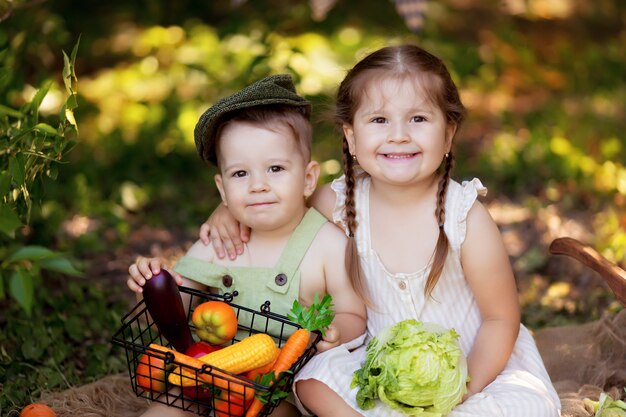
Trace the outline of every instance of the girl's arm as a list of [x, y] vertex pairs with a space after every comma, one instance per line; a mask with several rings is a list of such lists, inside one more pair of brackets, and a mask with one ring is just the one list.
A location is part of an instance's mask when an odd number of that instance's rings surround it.
[[343, 231], [334, 225], [326, 224], [324, 232], [324, 273], [326, 290], [333, 298], [335, 314], [331, 330], [328, 334], [330, 340], [323, 341], [318, 344], [318, 350], [323, 351], [350, 341], [362, 335], [366, 329], [366, 308], [363, 300], [358, 296], [351, 283], [345, 267], [345, 254], [347, 239]]
[[333, 222], [333, 211], [335, 206], [336, 198], [336, 194], [332, 189], [330, 184], [326, 184], [322, 186], [317, 188], [316, 190], [307, 201], [308, 207], [313, 207], [326, 217], [330, 222]]
[[[222, 260], [227, 253], [230, 259], [234, 259], [243, 253], [243, 243], [248, 241], [250, 233], [250, 229], [246, 226], [239, 223], [231, 214], [227, 207], [222, 202], [200, 227], [199, 237], [204, 245], [212, 244], [215, 251], [216, 256]], [[330, 183], [317, 188], [315, 192], [307, 201], [307, 206], [315, 208], [327, 218], [331, 221], [336, 197], [334, 192], [330, 187]]]
[[466, 279], [473, 293], [481, 313], [482, 323], [468, 357], [468, 366], [471, 379], [466, 397], [481, 391], [499, 375], [508, 362], [518, 335], [520, 324], [520, 310], [516, 285], [508, 255], [497, 226], [484, 206], [477, 201], [469, 211], [467, 221], [467, 234], [461, 250], [461, 259]]

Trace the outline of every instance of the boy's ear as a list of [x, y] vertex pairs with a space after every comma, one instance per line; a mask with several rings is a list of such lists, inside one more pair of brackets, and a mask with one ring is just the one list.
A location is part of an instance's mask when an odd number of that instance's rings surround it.
[[304, 197], [308, 198], [312, 195], [316, 188], [320, 173], [320, 164], [316, 161], [312, 161], [305, 167], [304, 188]]
[[222, 178], [221, 174], [216, 174], [214, 178], [214, 181], [217, 187], [222, 200], [223, 205], [227, 208], [227, 202], [225, 197], [224, 186], [223, 188]]
[[347, 141], [349, 147], [349, 151], [351, 155], [355, 155], [356, 150], [355, 145], [354, 134], [352, 125], [345, 123], [344, 123], [342, 127], [344, 135]]

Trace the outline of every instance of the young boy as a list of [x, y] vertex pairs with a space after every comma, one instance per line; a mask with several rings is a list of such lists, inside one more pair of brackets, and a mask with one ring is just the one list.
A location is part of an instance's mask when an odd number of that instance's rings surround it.
[[[319, 163], [310, 160], [311, 146], [310, 104], [296, 93], [289, 75], [277, 75], [265, 78], [218, 102], [202, 115], [194, 131], [196, 145], [200, 156], [220, 169], [214, 180], [223, 202], [238, 221], [251, 229], [249, 240], [242, 255], [234, 259], [218, 259], [212, 246], [196, 242], [174, 268], [177, 284], [198, 288], [210, 288], [225, 292], [239, 291], [235, 303], [257, 309], [268, 299], [273, 312], [286, 315], [296, 298], [304, 305], [311, 305], [315, 294], [331, 294], [336, 316], [324, 339], [316, 346], [320, 352], [357, 338], [365, 332], [366, 314], [364, 303], [356, 294], [347, 275], [344, 256], [347, 239], [344, 233], [315, 210], [307, 208], [305, 201], [315, 190], [319, 174]], [[128, 287], [139, 294], [144, 283], [160, 270], [162, 260], [141, 258], [129, 268]], [[175, 415], [183, 412], [163, 405], [152, 406], [147, 415]], [[273, 414], [282, 416], [299, 415], [293, 405], [283, 401]]]

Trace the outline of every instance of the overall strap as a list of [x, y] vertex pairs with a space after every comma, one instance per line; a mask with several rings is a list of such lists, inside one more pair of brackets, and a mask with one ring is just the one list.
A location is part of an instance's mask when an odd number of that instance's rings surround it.
[[276, 266], [276, 270], [279, 270], [289, 277], [293, 277], [298, 270], [301, 262], [308, 250], [315, 237], [321, 228], [328, 220], [314, 208], [310, 208], [304, 215], [302, 220], [293, 233], [288, 242], [286, 247], [281, 256]]
[[222, 282], [222, 278], [227, 272], [229, 268], [189, 256], [184, 256], [175, 264], [174, 271], [189, 279], [205, 285], [214, 287], [219, 286]]

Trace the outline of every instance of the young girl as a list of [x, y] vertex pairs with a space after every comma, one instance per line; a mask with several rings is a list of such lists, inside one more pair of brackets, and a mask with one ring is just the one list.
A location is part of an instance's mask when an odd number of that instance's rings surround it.
[[[318, 191], [311, 199], [312, 205], [345, 229], [354, 252], [351, 277], [355, 287], [369, 302], [367, 326], [369, 338], [399, 321], [411, 318], [456, 329], [460, 336], [461, 347], [468, 360], [470, 380], [464, 401], [447, 416], [452, 417], [481, 416], [559, 417], [560, 403], [531, 335], [521, 322], [514, 276], [497, 226], [477, 197], [487, 192], [478, 179], [460, 184], [449, 178], [453, 164], [452, 141], [465, 113], [456, 87], [441, 60], [417, 46], [404, 45], [383, 48], [366, 57], [348, 73], [338, 89], [336, 120], [343, 131], [344, 175]], [[305, 412], [321, 416], [402, 416], [381, 403], [369, 411], [360, 410], [355, 401], [356, 389], [350, 388], [353, 373], [365, 359], [365, 345], [350, 353], [351, 346], [343, 345], [316, 356], [296, 377], [296, 391]], [[214, 225], [227, 223], [223, 210], [202, 229], [215, 237]]]

